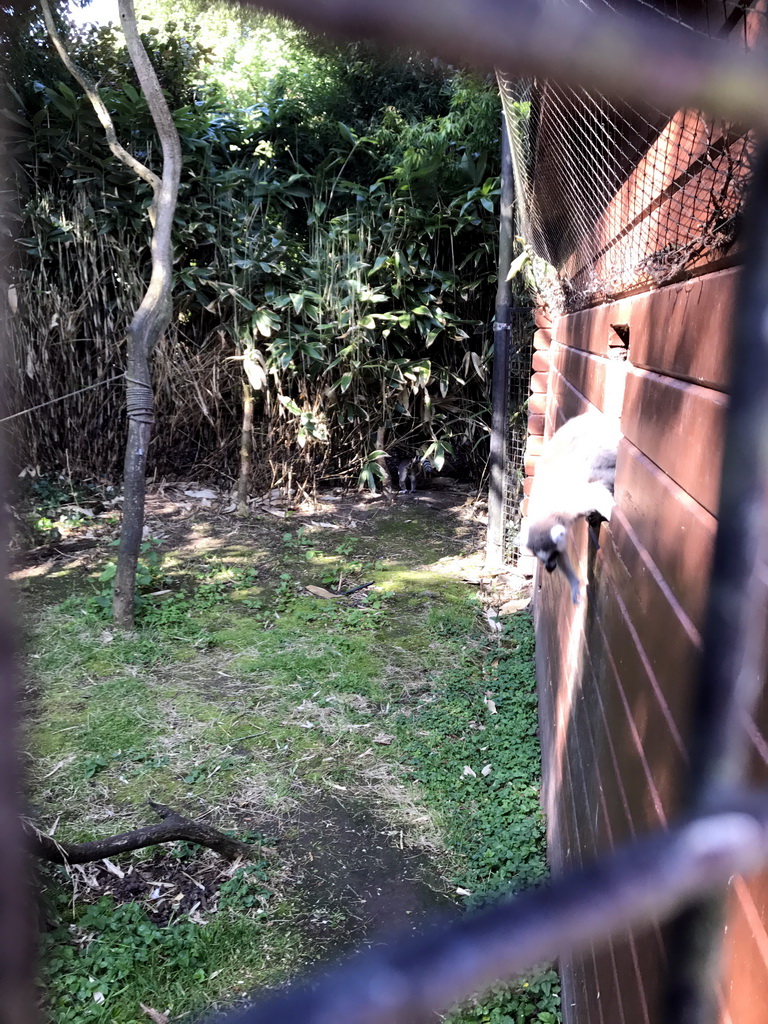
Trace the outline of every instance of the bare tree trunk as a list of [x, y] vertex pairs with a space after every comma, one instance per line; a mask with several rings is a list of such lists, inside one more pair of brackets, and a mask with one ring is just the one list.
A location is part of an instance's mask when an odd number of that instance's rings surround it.
[[249, 515], [248, 497], [252, 450], [253, 446], [253, 391], [248, 380], [244, 377], [242, 382], [243, 408], [240, 454], [240, 464], [237, 494], [237, 515], [246, 519]]
[[[381, 485], [383, 493], [385, 497], [391, 497], [392, 487], [392, 482], [386, 456], [381, 456], [376, 460], [382, 471]], [[386, 436], [386, 428], [382, 425], [377, 428], [376, 439], [376, 450], [385, 451], [384, 445]]]
[[162, 177], [155, 191], [151, 278], [146, 293], [129, 327], [126, 381], [126, 397], [129, 426], [124, 467], [123, 523], [118, 554], [113, 607], [113, 616], [117, 625], [127, 629], [133, 625], [135, 577], [143, 530], [147, 455], [154, 419], [154, 402], [149, 363], [151, 355], [171, 317], [172, 267], [173, 263], [172, 228], [181, 170], [181, 151], [179, 137], [157, 76], [140, 39], [132, 0], [119, 0], [119, 11], [128, 50], [150, 110], [161, 144], [163, 159]]
[[86, 93], [103, 127], [112, 152], [141, 178], [151, 185], [154, 195], [149, 213], [153, 231], [151, 246], [152, 266], [149, 285], [128, 329], [126, 383], [126, 399], [129, 424], [124, 467], [124, 491], [123, 518], [115, 581], [113, 616], [119, 626], [130, 629], [134, 620], [135, 575], [142, 540], [147, 456], [154, 419], [154, 403], [149, 362], [152, 353], [170, 319], [173, 263], [172, 228], [181, 171], [181, 150], [179, 136], [156, 74], [140, 39], [132, 0], [118, 0], [119, 11], [128, 50], [157, 131], [163, 156], [162, 176], [158, 176], [129, 153], [118, 142], [111, 117], [94, 84], [84, 72], [73, 63], [58, 35], [47, 0], [41, 0], [47, 31], [64, 64]]

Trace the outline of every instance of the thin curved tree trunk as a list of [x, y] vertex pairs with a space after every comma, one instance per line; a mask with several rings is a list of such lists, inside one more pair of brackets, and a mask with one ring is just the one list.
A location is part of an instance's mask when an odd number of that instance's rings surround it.
[[130, 629], [134, 620], [135, 576], [142, 540], [147, 456], [154, 420], [154, 399], [150, 369], [151, 355], [170, 319], [173, 263], [172, 228], [181, 171], [181, 150], [179, 137], [159, 81], [139, 36], [133, 0], [118, 0], [119, 12], [128, 50], [159, 137], [163, 159], [162, 174], [158, 176], [124, 149], [117, 139], [112, 120], [94, 84], [84, 72], [73, 63], [57, 32], [48, 1], [41, 0], [47, 31], [64, 64], [86, 93], [105, 131], [108, 143], [114, 155], [152, 186], [154, 196], [149, 212], [153, 231], [151, 245], [152, 270], [149, 285], [128, 329], [126, 365], [126, 396], [128, 431], [124, 468], [123, 521], [118, 554], [112, 615], [117, 625]]
[[147, 455], [154, 419], [154, 402], [149, 363], [153, 351], [170, 320], [173, 264], [172, 228], [181, 171], [181, 150], [179, 136], [157, 76], [140, 39], [132, 0], [118, 0], [119, 12], [128, 50], [150, 110], [160, 140], [163, 157], [162, 175], [155, 191], [153, 207], [152, 270], [149, 285], [129, 327], [126, 379], [126, 397], [129, 425], [124, 468], [123, 522], [118, 554], [113, 607], [113, 616], [117, 625], [127, 628], [133, 625], [135, 578], [143, 531]]

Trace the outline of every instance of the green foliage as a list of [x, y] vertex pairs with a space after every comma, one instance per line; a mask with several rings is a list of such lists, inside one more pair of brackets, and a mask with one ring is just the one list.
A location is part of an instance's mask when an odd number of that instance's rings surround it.
[[[489, 637], [477, 604], [446, 567], [445, 557], [455, 552], [454, 523], [416, 504], [408, 517], [386, 511], [351, 536], [296, 523], [283, 538], [283, 523], [261, 522], [246, 546], [166, 553], [162, 571], [174, 590], [172, 601], [148, 608], [131, 634], [113, 633], [79, 595], [44, 611], [36, 599], [30, 638], [39, 712], [30, 724], [30, 797], [45, 825], [58, 819], [57, 838], [73, 842], [118, 830], [146, 823], [145, 799], [149, 793], [173, 806], [228, 815], [234, 828], [273, 814], [290, 823], [297, 801], [309, 807], [326, 793], [370, 796], [372, 787], [393, 827], [417, 818], [441, 852], [435, 866], [480, 904], [498, 890], [536, 883], [545, 873], [530, 619], [516, 616], [500, 639]], [[59, 878], [42, 957], [54, 1020], [135, 1023], [138, 1002], [181, 1016], [236, 999], [251, 987], [282, 983], [319, 954], [317, 932], [310, 934], [283, 890], [295, 856], [278, 843], [276, 851], [239, 867], [219, 888], [217, 912], [202, 911], [206, 925], [196, 926], [181, 914], [159, 929], [137, 905], [98, 904], [90, 914]], [[554, 974], [544, 970], [455, 1012], [456, 1024], [554, 1024], [559, 997]], [[312, 599], [300, 587], [316, 581], [321, 566], [346, 586], [373, 579], [375, 586], [347, 602]], [[171, 854], [195, 878], [196, 851], [188, 844], [177, 844]], [[262, 552], [253, 548], [262, 531], [272, 536]]]
[[[181, 913], [164, 926], [154, 923], [139, 902], [118, 903], [106, 896], [93, 903], [71, 901], [60, 876], [52, 879], [46, 893], [49, 927], [41, 934], [41, 980], [46, 988], [48, 1011], [58, 1024], [85, 1024], [89, 1022], [132, 1024], [136, 1021], [136, 1008], [150, 996], [158, 1004], [180, 1013], [206, 1008], [224, 986], [243, 976], [243, 965], [236, 954], [247, 959], [257, 955], [274, 956], [270, 934], [263, 929], [270, 895], [268, 862], [260, 858], [240, 868], [219, 887], [219, 912], [203, 927]], [[175, 844], [181, 857], [195, 852], [188, 844]]]
[[[195, 6], [186, 1], [171, 28], [154, 21], [144, 40], [168, 92], [182, 145], [184, 170], [175, 220], [175, 311], [170, 349], [158, 352], [158, 436], [168, 440], [165, 419], [172, 416], [178, 445], [153, 448], [160, 471], [184, 472], [186, 451], [214, 450], [234, 462], [240, 369], [256, 391], [256, 451], [309, 485], [322, 476], [359, 472], [361, 485], [373, 487], [381, 470], [369, 452], [382, 426], [387, 448], [398, 442], [428, 446], [437, 467], [459, 449], [470, 458], [481, 458], [487, 435], [487, 368], [492, 352], [488, 324], [495, 285], [499, 107], [495, 87], [412, 54], [388, 57], [365, 45], [333, 46], [274, 19], [234, 18], [227, 36], [232, 70], [238, 45], [244, 47], [239, 74], [249, 83], [247, 107], [226, 99], [210, 63], [213, 40], [199, 41], [191, 21]], [[18, 374], [19, 398], [38, 401], [80, 375], [83, 362], [105, 375], [148, 272], [147, 186], [114, 161], [89, 103], [56, 65], [31, 87], [20, 78], [10, 105], [19, 112], [18, 181], [26, 202], [18, 243], [21, 315], [19, 365], [39, 367], [34, 379]], [[114, 430], [121, 393], [90, 392], [74, 407], [54, 407], [44, 444], [31, 424], [18, 424], [29, 461], [48, 465], [67, 448], [103, 473], [120, 465]], [[150, 118], [114, 29], [99, 27], [72, 38], [76, 58], [97, 77], [120, 136], [139, 158], [154, 163], [157, 144]], [[178, 390], [174, 360], [182, 357], [199, 387]], [[41, 296], [70, 297], [80, 297], [66, 309], [38, 309]], [[260, 56], [251, 44], [260, 38], [270, 43]], [[90, 451], [81, 451], [83, 436], [95, 439]], [[220, 10], [211, 22], [224, 28]]]
[[[451, 825], [457, 848], [465, 857], [465, 871], [457, 883], [471, 891], [475, 901], [503, 888], [519, 890], [539, 881], [546, 875], [543, 818], [539, 802], [540, 754], [537, 739], [537, 707], [533, 655], [533, 634], [529, 620], [521, 616], [509, 621], [501, 649], [488, 655], [482, 671], [483, 685], [467, 686], [467, 668], [463, 665], [442, 676], [440, 698], [425, 705], [418, 714], [416, 736], [409, 735], [408, 750], [420, 783], [436, 796]], [[455, 617], [448, 634], [459, 635], [470, 625]], [[484, 695], [490, 694], [498, 713], [490, 714]], [[484, 777], [481, 770], [490, 763], [491, 771]], [[466, 765], [474, 774], [463, 772]]]
[[135, 1012], [125, 998], [125, 989], [141, 992], [140, 984], [160, 989], [170, 1002], [183, 998], [188, 979], [199, 984], [205, 976], [205, 958], [200, 927], [183, 917], [166, 929], [152, 923], [138, 903], [116, 904], [106, 896], [94, 904], [79, 905], [72, 913], [61, 890], [57, 890], [59, 896], [55, 910], [59, 923], [41, 936], [41, 962], [51, 1013], [58, 1024], [81, 1024], [111, 1020], [128, 1023], [135, 1020]]
[[495, 986], [481, 1001], [465, 1006], [447, 1018], [447, 1024], [560, 1024], [562, 1019], [560, 1009], [561, 1004], [559, 979], [555, 970], [543, 969], [512, 986]]
[[[402, 720], [404, 752], [418, 781], [439, 810], [458, 858], [457, 885], [470, 893], [469, 903], [479, 905], [501, 892], [520, 891], [540, 882], [547, 875], [544, 822], [539, 800], [540, 754], [537, 736], [537, 711], [532, 623], [525, 615], [508, 620], [500, 647], [487, 655], [478, 678], [465, 663], [442, 675], [439, 692], [415, 714]], [[555, 1024], [559, 1019], [559, 987], [556, 974], [547, 969], [512, 986], [502, 987], [450, 1017], [453, 1024]], [[442, 608], [430, 615], [430, 625], [444, 636], [459, 640], [471, 631], [471, 620], [454, 608], [451, 616]]]
[[[160, 539], [151, 537], [141, 543], [135, 578], [135, 599], [137, 614], [141, 617], [141, 612], [148, 607], [148, 594], [162, 586], [164, 580], [162, 564], [163, 556]], [[110, 559], [98, 577], [98, 582], [102, 584], [101, 592], [91, 599], [95, 607], [110, 615], [114, 596], [114, 583], [117, 571], [117, 562]], [[114, 545], [120, 543], [115, 540]]]
[[260, 861], [256, 863], [249, 863], [237, 869], [231, 877], [221, 885], [219, 892], [219, 910], [235, 910], [248, 912], [261, 909], [272, 894], [272, 890], [267, 885], [269, 878], [268, 866], [266, 861]]

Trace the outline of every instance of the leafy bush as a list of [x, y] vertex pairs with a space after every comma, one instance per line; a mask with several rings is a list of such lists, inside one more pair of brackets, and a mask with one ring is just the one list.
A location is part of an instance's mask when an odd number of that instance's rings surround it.
[[[491, 353], [490, 315], [496, 278], [499, 106], [494, 86], [415, 55], [385, 56], [362, 44], [343, 47], [312, 39], [293, 27], [272, 21], [255, 26], [280, 45], [274, 68], [265, 69], [262, 57], [241, 73], [255, 85], [249, 106], [238, 106], [225, 97], [192, 30], [151, 28], [143, 38], [169, 92], [183, 148], [184, 169], [176, 218], [175, 316], [169, 339], [157, 352], [158, 432], [151, 456], [159, 472], [184, 473], [210, 453], [210, 469], [226, 470], [237, 460], [237, 420], [243, 374], [255, 392], [257, 463], [278, 467], [265, 486], [288, 473], [306, 486], [328, 477], [354, 478], [367, 468], [381, 428], [388, 450], [399, 443], [482, 459], [487, 431], [487, 368]], [[20, 73], [7, 103], [21, 120], [15, 126], [24, 214], [18, 245], [19, 323], [14, 397], [21, 407], [109, 377], [119, 363], [126, 323], [147, 280], [149, 189], [113, 160], [91, 107], [56, 64], [31, 87]], [[15, 420], [25, 462], [56, 467], [68, 450], [82, 469], [117, 473], [123, 436], [122, 391], [102, 388], [51, 407], [43, 434], [34, 419]], [[76, 38], [76, 58], [97, 76], [120, 135], [140, 158], [152, 161], [157, 146], [151, 122], [114, 31], [104, 27]], [[254, 27], [241, 32], [244, 48]], [[179, 374], [194, 385], [179, 388]]]

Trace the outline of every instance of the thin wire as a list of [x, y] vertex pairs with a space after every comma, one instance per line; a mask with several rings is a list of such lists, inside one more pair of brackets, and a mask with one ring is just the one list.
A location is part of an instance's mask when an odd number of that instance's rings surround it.
[[125, 371], [115, 376], [95, 383], [78, 390], [7, 416], [0, 419], [0, 424], [68, 399], [106, 384], [110, 384], [125, 377]]

